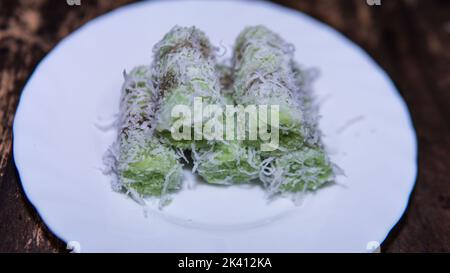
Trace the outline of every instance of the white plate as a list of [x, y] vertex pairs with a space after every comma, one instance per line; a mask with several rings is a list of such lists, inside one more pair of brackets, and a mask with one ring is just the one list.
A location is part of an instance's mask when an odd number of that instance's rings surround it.
[[[298, 12], [263, 2], [205, 1], [159, 1], [132, 5], [119, 9], [93, 20], [66, 38], [40, 63], [24, 89], [14, 123], [14, 157], [26, 195], [51, 230], [65, 241], [77, 241], [83, 252], [109, 251], [192, 252], [239, 252], [368, 251], [367, 245], [374, 241], [381, 243], [405, 210], [416, 176], [416, 138], [406, 106], [388, 77], [360, 48], [329, 27]], [[145, 218], [143, 208], [125, 196], [111, 190], [108, 177], [101, 173], [103, 154], [114, 138], [115, 132], [102, 132], [95, 125], [107, 122], [118, 110], [122, 72], [139, 64], [150, 63], [152, 46], [175, 24], [199, 27], [207, 33], [213, 43], [226, 46], [228, 57], [237, 34], [247, 25], [263, 24], [279, 33], [296, 47], [296, 58], [300, 63], [320, 69], [321, 75], [315, 85], [316, 94], [323, 100], [321, 109], [322, 119], [320, 125], [326, 136], [324, 140], [332, 154], [331, 158], [347, 173], [337, 179], [340, 186], [329, 187], [307, 197], [301, 206], [295, 206], [289, 199], [279, 199], [268, 204], [260, 189], [235, 187], [225, 188], [199, 185], [193, 190], [184, 190], [176, 196], [172, 204], [160, 211], [153, 208]]]

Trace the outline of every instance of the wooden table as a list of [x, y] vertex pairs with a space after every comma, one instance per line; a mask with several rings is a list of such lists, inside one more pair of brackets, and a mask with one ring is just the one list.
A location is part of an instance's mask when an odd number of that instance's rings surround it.
[[[382, 250], [388, 252], [450, 252], [450, 21], [450, 1], [400, 0], [381, 0], [381, 5], [368, 5], [366, 0], [311, 0], [299, 1], [278, 0], [279, 3], [307, 13], [327, 23], [340, 31], [364, 48], [391, 76], [409, 107], [419, 140], [419, 170], [417, 182], [407, 212], [382, 246]], [[70, 6], [64, 1], [39, 0], [35, 1], [29, 0], [24, 1], [2, 0], [0, 4], [0, 211], [0, 252], [65, 252], [65, 244], [49, 232], [34, 209], [24, 196], [11, 154], [12, 140], [11, 127], [20, 92], [39, 61], [64, 37], [91, 19], [131, 1], [127, 0], [97, 2], [82, 0], [80, 6]]]

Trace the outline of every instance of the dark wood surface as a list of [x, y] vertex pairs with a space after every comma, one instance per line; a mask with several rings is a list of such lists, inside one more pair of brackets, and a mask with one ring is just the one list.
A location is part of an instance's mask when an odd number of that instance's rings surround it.
[[[309, 14], [332, 26], [360, 45], [384, 68], [394, 81], [410, 110], [417, 133], [419, 145], [419, 169], [417, 181], [407, 212], [382, 245], [382, 252], [450, 252], [450, 31], [450, 1], [438, 0], [381, 0], [381, 6], [369, 6], [365, 0], [278, 0], [277, 2]], [[33, 1], [0, 0], [0, 211], [0, 252], [65, 252], [65, 244], [49, 232], [32, 206], [24, 196], [12, 157], [12, 122], [21, 90], [37, 64], [61, 39], [91, 19], [129, 2], [128, 0], [112, 1], [93, 1], [81, 0], [81, 6], [70, 6], [64, 1], [41, 0]]]

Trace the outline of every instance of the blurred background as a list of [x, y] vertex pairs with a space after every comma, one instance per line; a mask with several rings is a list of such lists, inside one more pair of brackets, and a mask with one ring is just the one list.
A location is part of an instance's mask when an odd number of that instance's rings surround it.
[[[381, 252], [450, 252], [450, 60], [450, 1], [445, 0], [277, 0], [276, 3], [308, 14], [328, 24], [342, 33], [366, 50], [394, 81], [410, 110], [419, 141], [419, 171], [415, 189], [412, 195], [408, 209], [398, 225], [393, 230], [381, 247]], [[24, 196], [12, 157], [12, 122], [21, 90], [37, 64], [59, 41], [91, 19], [133, 1], [127, 0], [110, 1], [74, 0], [0, 0], [0, 212], [0, 252], [66, 252], [66, 245], [48, 231], [36, 212]]]

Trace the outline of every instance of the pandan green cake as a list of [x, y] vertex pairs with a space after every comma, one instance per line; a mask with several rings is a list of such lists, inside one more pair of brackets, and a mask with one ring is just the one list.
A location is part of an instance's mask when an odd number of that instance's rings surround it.
[[[188, 140], [177, 140], [172, 137], [172, 128], [179, 118], [174, 118], [172, 112], [175, 106], [180, 105], [184, 105], [192, 109], [194, 105], [194, 98], [201, 98], [203, 104], [216, 104], [223, 105], [223, 99], [220, 93], [220, 84], [218, 74], [216, 70], [215, 51], [205, 34], [195, 27], [180, 27], [176, 26], [169, 31], [153, 48], [154, 57], [153, 66], [153, 79], [156, 84], [155, 88], [159, 97], [159, 106], [156, 130], [162, 136], [173, 146], [183, 149], [190, 149], [192, 141]], [[187, 121], [192, 129], [192, 140], [203, 133], [193, 124], [200, 121], [192, 119]], [[196, 141], [197, 146], [207, 145], [206, 141]], [[200, 120], [206, 123], [206, 119]]]
[[[318, 116], [312, 95], [309, 86], [308, 72], [302, 69], [293, 59], [294, 47], [284, 41], [280, 36], [263, 26], [245, 28], [239, 35], [236, 42], [233, 59], [234, 63], [234, 100], [245, 105], [252, 104], [279, 105], [279, 129], [272, 126], [272, 130], [279, 130], [279, 148], [273, 151], [260, 153], [263, 159], [260, 178], [270, 194], [315, 190], [327, 182], [331, 182], [334, 178], [331, 164], [322, 146], [320, 139], [320, 133], [317, 127]], [[255, 144], [248, 141], [250, 145]]]
[[[216, 49], [202, 31], [195, 27], [183, 27], [175, 26], [153, 48], [153, 63], [149, 66], [138, 66], [126, 75], [123, 85], [118, 139], [110, 150], [106, 160], [116, 177], [113, 184], [115, 189], [124, 190], [140, 201], [146, 196], [159, 196], [164, 198], [168, 193], [179, 190], [182, 186], [182, 161], [190, 163], [193, 169], [207, 184], [228, 185], [257, 182], [266, 190], [269, 196], [301, 193], [315, 190], [334, 180], [334, 168], [328, 157], [321, 140], [321, 134], [318, 128], [318, 110], [310, 84], [314, 75], [311, 71], [303, 68], [294, 60], [294, 48], [277, 34], [263, 26], [246, 27], [238, 36], [234, 47], [231, 65], [216, 62]], [[258, 112], [253, 123], [236, 113], [229, 117], [224, 117], [226, 111], [220, 112], [221, 116], [205, 116], [203, 112], [209, 105], [225, 108], [231, 105], [235, 109], [254, 106], [258, 109], [265, 107], [279, 110], [268, 114], [267, 119], [261, 120], [262, 112]], [[245, 139], [237, 137], [240, 125], [244, 126], [244, 136], [251, 136], [251, 123], [260, 135], [261, 131], [277, 132], [277, 141], [267, 150], [267, 138]], [[223, 133], [223, 138], [213, 138], [207, 134], [206, 124], [212, 121], [221, 123], [213, 129]], [[176, 138], [180, 124], [189, 129], [188, 138]], [[181, 105], [194, 112], [185, 117], [177, 112]], [[200, 98], [202, 103], [200, 119], [196, 114], [195, 106]], [[229, 138], [226, 134], [228, 128], [235, 138]]]
[[124, 75], [125, 81], [122, 87], [122, 96], [120, 108], [119, 127], [119, 133], [118, 138], [109, 153], [109, 159], [113, 158], [114, 163], [113, 167], [117, 175], [113, 185], [114, 189], [121, 191], [124, 190], [132, 195], [135, 199], [140, 200], [146, 196], [162, 196], [180, 187], [182, 178], [182, 165], [178, 162], [178, 157], [172, 148], [161, 143], [158, 138], [154, 135], [155, 113], [154, 104], [151, 99], [154, 93], [150, 70], [148, 66], [140, 66], [135, 68], [129, 73]]

